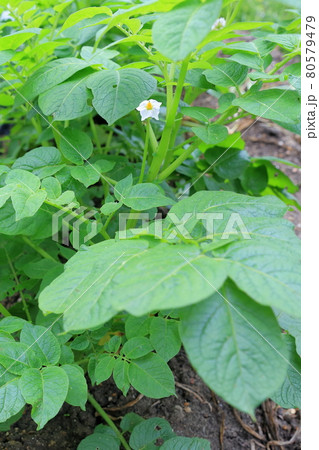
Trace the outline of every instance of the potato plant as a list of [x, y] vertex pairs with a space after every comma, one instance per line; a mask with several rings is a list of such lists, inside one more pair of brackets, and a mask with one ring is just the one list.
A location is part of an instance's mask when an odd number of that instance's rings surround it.
[[[0, 168], [0, 261], [1, 272], [0, 369], [0, 422], [8, 426], [20, 417], [27, 403], [32, 405], [31, 416], [40, 429], [58, 413], [64, 402], [85, 409], [88, 400], [109, 424], [101, 426], [77, 448], [150, 448], [161, 437], [163, 448], [209, 448], [209, 443], [195, 438], [176, 437], [167, 422], [156, 418], [145, 420], [133, 414], [125, 417], [119, 430], [88, 391], [88, 385], [99, 384], [111, 377], [125, 396], [131, 387], [155, 400], [175, 394], [174, 376], [168, 363], [183, 346], [194, 369], [209, 387], [231, 405], [254, 416], [255, 408], [269, 396], [284, 408], [300, 407], [300, 368], [299, 239], [295, 236], [293, 224], [283, 218], [288, 209], [300, 206], [293, 194], [299, 189], [274, 163], [294, 164], [270, 156], [252, 157], [245, 151], [244, 132], [237, 131], [241, 118], [264, 118], [296, 133], [300, 132], [300, 19], [298, 11], [289, 10], [284, 23], [235, 21], [242, 2], [230, 0], [65, 1], [41, 0], [37, 1], [1, 0], [0, 89], [2, 156]], [[272, 50], [277, 49], [282, 59], [273, 62]], [[198, 99], [202, 95], [209, 99], [206, 107]], [[130, 431], [129, 442], [122, 436]]]

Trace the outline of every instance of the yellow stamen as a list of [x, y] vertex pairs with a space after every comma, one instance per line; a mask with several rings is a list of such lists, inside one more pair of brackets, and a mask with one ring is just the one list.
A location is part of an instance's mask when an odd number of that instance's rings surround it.
[[147, 111], [148, 110], [152, 110], [153, 108], [153, 106], [151, 102], [149, 101], [146, 106]]

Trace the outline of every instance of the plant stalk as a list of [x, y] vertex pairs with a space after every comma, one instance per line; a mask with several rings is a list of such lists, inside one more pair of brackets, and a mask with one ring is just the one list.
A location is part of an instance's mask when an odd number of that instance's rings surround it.
[[112, 420], [103, 409], [100, 405], [91, 394], [88, 393], [88, 400], [105, 421], [113, 430], [114, 431], [121, 442], [123, 446], [126, 450], [131, 450], [131, 448]]

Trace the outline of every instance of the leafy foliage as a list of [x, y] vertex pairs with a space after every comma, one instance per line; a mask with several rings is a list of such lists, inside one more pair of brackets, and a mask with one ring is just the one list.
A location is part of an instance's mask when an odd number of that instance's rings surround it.
[[[300, 118], [300, 32], [297, 12], [278, 25], [272, 22], [236, 22], [237, 2], [217, 0], [193, 0], [99, 3], [46, 0], [42, 2], [8, 0], [8, 18], [1, 19], [0, 54], [1, 69], [0, 98], [3, 148], [0, 169], [0, 241], [1, 297], [20, 301], [0, 303], [0, 422], [5, 430], [21, 417], [25, 404], [31, 404], [31, 415], [39, 430], [58, 413], [64, 402], [84, 409], [89, 400], [109, 425], [100, 425], [77, 448], [155, 448], [159, 442], [162, 449], [210, 449], [210, 443], [202, 439], [178, 437], [163, 418], [144, 419], [131, 413], [124, 417], [119, 428], [129, 435], [129, 444], [88, 391], [87, 378], [95, 386], [111, 377], [125, 396], [131, 387], [146, 396], [156, 399], [175, 395], [174, 375], [168, 363], [183, 345], [194, 368], [210, 388], [235, 407], [254, 416], [254, 409], [269, 396], [285, 408], [300, 407], [300, 364], [299, 241], [284, 215], [290, 207], [300, 207], [294, 196], [298, 188], [276, 165], [293, 163], [272, 157], [252, 158], [245, 150], [244, 136], [232, 126], [243, 117], [268, 119], [298, 133]], [[204, 92], [209, 100], [206, 107], [193, 105], [196, 99]], [[272, 65], [272, 52], [276, 47], [283, 53], [281, 61]], [[141, 122], [137, 108], [148, 117]]]

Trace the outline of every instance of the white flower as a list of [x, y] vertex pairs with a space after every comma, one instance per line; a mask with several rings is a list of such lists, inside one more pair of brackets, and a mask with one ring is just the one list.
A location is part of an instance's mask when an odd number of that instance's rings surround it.
[[3, 21], [12, 20], [13, 22], [14, 18], [10, 15], [10, 12], [8, 11], [3, 11], [0, 17], [0, 21], [2, 22]]
[[140, 112], [141, 116], [141, 120], [143, 121], [148, 118], [153, 118], [159, 121], [159, 117], [160, 107], [162, 103], [157, 101], [153, 99], [149, 99], [151, 100], [146, 100], [141, 102], [139, 106], [136, 109]]
[[224, 28], [226, 26], [226, 22], [225, 18], [221, 17], [217, 19], [213, 25], [211, 29], [214, 30], [216, 30]]

